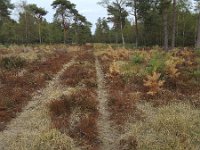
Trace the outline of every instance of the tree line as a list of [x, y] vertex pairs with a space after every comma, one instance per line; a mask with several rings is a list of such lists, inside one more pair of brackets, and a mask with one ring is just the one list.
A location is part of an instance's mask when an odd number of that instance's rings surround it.
[[[23, 44], [36, 43], [72, 43], [81, 44], [89, 42], [100, 43], [121, 43], [124, 45], [128, 43], [134, 44], [135, 47], [142, 46], [152, 46], [156, 45], [161, 46], [166, 50], [172, 49], [175, 47], [196, 46], [196, 48], [200, 48], [200, 0], [99, 0], [99, 7], [104, 7], [107, 11], [108, 15], [103, 18], [98, 18], [93, 36], [91, 30], [92, 24], [84, 16], [80, 14], [76, 8], [76, 5], [67, 0], [55, 0], [51, 3], [52, 8], [56, 10], [53, 21], [50, 23], [46, 21], [45, 16], [48, 12], [43, 8], [38, 7], [36, 4], [28, 4], [25, 2], [21, 2], [18, 6], [11, 4], [10, 0], [0, 0], [0, 43], [4, 44], [9, 43]], [[14, 20], [10, 18], [11, 10], [17, 8], [19, 16], [18, 21]]]
[[[56, 10], [54, 17], [53, 22], [50, 23], [46, 21], [45, 16], [48, 12], [43, 8], [38, 7], [36, 4], [27, 4], [24, 0], [19, 4], [14, 6], [9, 0], [0, 0], [0, 43], [5, 44], [15, 43], [18, 44], [43, 43], [76, 43], [80, 44], [90, 42], [92, 38], [91, 28], [92, 24], [88, 22], [86, 18], [80, 14], [76, 8], [76, 5], [67, 0], [56, 0], [51, 4], [52, 8]], [[16, 8], [18, 12], [19, 17], [18, 21], [13, 20], [10, 16], [11, 14], [11, 10]]]
[[[97, 43], [102, 41], [107, 43], [111, 42], [122, 43], [134, 43], [136, 47], [141, 46], [151, 46], [155, 45], [162, 46], [166, 50], [172, 49], [176, 47], [196, 46], [196, 48], [200, 48], [200, 0], [102, 0], [98, 3], [103, 7], [106, 8], [108, 13], [108, 18], [99, 18], [96, 24], [95, 39]], [[111, 22], [112, 26], [110, 28], [109, 25]]]

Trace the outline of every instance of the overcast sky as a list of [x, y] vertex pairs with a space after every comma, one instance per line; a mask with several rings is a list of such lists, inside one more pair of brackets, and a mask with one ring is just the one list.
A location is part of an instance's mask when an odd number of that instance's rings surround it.
[[[92, 31], [94, 32], [95, 26], [96, 20], [97, 22], [98, 17], [106, 17], [107, 14], [105, 9], [98, 5], [97, 6], [97, 2], [100, 0], [71, 0], [72, 3], [76, 4], [78, 10], [80, 14], [84, 15], [93, 25]], [[52, 0], [26, 0], [28, 4], [29, 3], [35, 3], [39, 7], [45, 8], [48, 12], [48, 14], [44, 17], [46, 18], [48, 22], [52, 22], [53, 18], [53, 15], [55, 11], [52, 9], [51, 4], [54, 1]], [[12, 3], [16, 4], [20, 3], [21, 0], [11, 0]], [[13, 17], [16, 18], [17, 18], [17, 12], [13, 12]]]

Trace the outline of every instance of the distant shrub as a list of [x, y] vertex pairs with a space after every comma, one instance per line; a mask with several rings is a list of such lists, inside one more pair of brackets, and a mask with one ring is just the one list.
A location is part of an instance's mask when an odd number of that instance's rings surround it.
[[3, 69], [4, 68], [8, 70], [13, 69], [19, 69], [24, 67], [26, 63], [25, 59], [23, 59], [19, 57], [6, 57], [2, 59], [0, 63], [0, 65]]

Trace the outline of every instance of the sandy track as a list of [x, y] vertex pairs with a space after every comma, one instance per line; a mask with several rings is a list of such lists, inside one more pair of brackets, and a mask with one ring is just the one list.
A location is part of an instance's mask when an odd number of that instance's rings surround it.
[[107, 92], [105, 88], [105, 84], [104, 75], [102, 71], [101, 66], [98, 59], [96, 57], [96, 70], [97, 74], [98, 90], [97, 92], [98, 94], [99, 107], [98, 108], [100, 115], [98, 121], [99, 138], [101, 142], [100, 147], [101, 150], [115, 150], [117, 149], [115, 143], [118, 137], [117, 133], [113, 127], [111, 126], [110, 115], [110, 114], [108, 110], [107, 104], [108, 100], [108, 96]]
[[[55, 99], [59, 97], [64, 93], [68, 91], [63, 89], [62, 88], [59, 83], [59, 79], [60, 77], [64, 72], [67, 68], [74, 64], [74, 60], [73, 60], [68, 63], [64, 65], [63, 66], [63, 67], [47, 85], [46, 88], [43, 89], [32, 95], [34, 95], [32, 99], [29, 103], [18, 116], [18, 117], [12, 120], [7, 127], [7, 129], [2, 132], [0, 132], [0, 150], [23, 149], [19, 147], [16, 147], [16, 145], [30, 145], [30, 147], [34, 139], [33, 138], [43, 132], [47, 132], [50, 128], [51, 122], [50, 117], [48, 114], [47, 103], [54, 99]], [[28, 147], [24, 149], [29, 149]], [[20, 144], [18, 143], [21, 142]]]

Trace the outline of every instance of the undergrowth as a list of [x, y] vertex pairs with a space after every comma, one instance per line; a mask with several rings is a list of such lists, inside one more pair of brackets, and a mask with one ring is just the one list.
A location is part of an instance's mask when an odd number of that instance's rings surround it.
[[173, 103], [156, 109], [152, 109], [149, 105], [144, 106], [147, 118], [143, 122], [139, 121], [132, 125], [129, 131], [123, 138], [125, 139], [130, 136], [135, 138], [137, 142], [137, 149], [143, 150], [148, 149], [153, 150], [164, 149], [162, 150], [171, 149], [200, 149], [200, 113], [198, 109], [193, 108], [190, 104], [177, 103]]
[[6, 57], [1, 59], [0, 63], [0, 67], [3, 67], [1, 68], [9, 70], [14, 69], [20, 69], [24, 67], [25, 67], [26, 63], [26, 60], [22, 58], [18, 57], [13, 57], [13, 56], [11, 57]]

